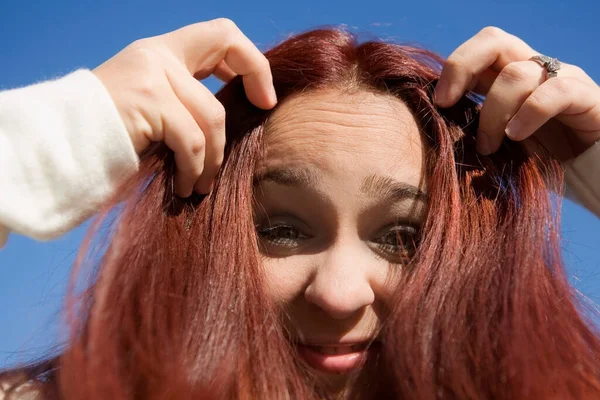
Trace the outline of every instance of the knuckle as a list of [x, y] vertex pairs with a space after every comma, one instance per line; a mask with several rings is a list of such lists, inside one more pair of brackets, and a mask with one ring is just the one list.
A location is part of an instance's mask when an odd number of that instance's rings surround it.
[[207, 121], [208, 127], [212, 130], [220, 130], [224, 129], [225, 125], [226, 112], [224, 107], [221, 103], [217, 101], [215, 105], [211, 109], [208, 114]]
[[478, 33], [483, 36], [496, 38], [506, 34], [506, 32], [500, 28], [495, 26], [488, 26], [481, 29], [482, 30]]
[[161, 86], [164, 79], [161, 74], [157, 73], [157, 54], [146, 46], [131, 48], [132, 52], [130, 55], [131, 61], [135, 68], [136, 72], [132, 84], [136, 88], [138, 93], [144, 97], [149, 98], [154, 97]]
[[141, 38], [143, 39], [138, 39], [131, 43], [128, 47], [131, 49], [137, 50], [145, 48], [149, 45], [148, 44], [149, 39], [147, 38]]
[[183, 176], [187, 178], [188, 181], [192, 182], [196, 180], [202, 174], [202, 170], [201, 167], [194, 164], [186, 168], [180, 168], [179, 171]]
[[189, 163], [182, 167], [178, 165], [178, 171], [185, 176], [190, 180], [194, 181], [202, 174], [204, 166], [202, 160], [195, 158]]
[[573, 75], [578, 76], [587, 76], [587, 73], [582, 68], [577, 65], [569, 65], [568, 68], [572, 70]]
[[218, 170], [223, 163], [224, 159], [224, 148], [220, 146], [212, 150], [210, 156], [211, 157], [207, 157], [207, 164], [212, 168], [210, 169]]
[[271, 68], [269, 60], [263, 55], [264, 56], [260, 57], [259, 66], [260, 70], [263, 71], [270, 72], [271, 70]]
[[547, 83], [531, 94], [527, 100], [528, 109], [535, 113], [545, 113], [547, 108], [553, 103], [570, 96], [572, 92], [573, 82], [568, 79], [556, 77], [551, 79]]
[[145, 69], [149, 69], [155, 65], [160, 63], [159, 58], [157, 47], [157, 43], [148, 38], [144, 39], [140, 39], [134, 42], [127, 47], [130, 52], [130, 57], [134, 58], [132, 60], [136, 65], [136, 69], [138, 66]]
[[220, 167], [223, 163], [224, 159], [224, 153], [223, 151], [219, 151], [215, 156], [214, 160], [214, 164], [216, 167]]
[[224, 159], [222, 153], [217, 153], [219, 154], [214, 154], [211, 158], [209, 162], [207, 159], [206, 168], [207, 166], [207, 171], [212, 171], [212, 174], [215, 176], [222, 164]]
[[192, 175], [196, 180], [204, 171], [204, 166], [203, 162], [202, 162], [198, 160], [199, 161], [197, 161], [193, 163], [190, 171], [190, 175]]
[[203, 171], [203, 167], [204, 166], [199, 163], [194, 163], [194, 164], [190, 166], [187, 170], [181, 170], [182, 174], [187, 177], [188, 181], [189, 181], [190, 185], [193, 185], [195, 181], [197, 181], [200, 176], [202, 175]]
[[137, 79], [138, 79], [137, 90], [139, 94], [143, 97], [148, 99], [152, 99], [156, 97], [159, 84], [159, 81], [154, 73], [145, 73], [140, 75]]
[[195, 156], [197, 156], [201, 154], [204, 150], [206, 145], [206, 141], [204, 136], [202, 132], [200, 130], [196, 130], [192, 135], [192, 139], [190, 145], [191, 153]]
[[470, 70], [468, 61], [467, 61], [465, 56], [459, 53], [455, 53], [450, 56], [447, 60], [445, 64], [449, 67], [454, 70]]
[[228, 35], [232, 35], [239, 31], [239, 29], [237, 26], [231, 19], [227, 18], [218, 18], [211, 21], [211, 22], [215, 28], [219, 30]]
[[[563, 67], [564, 71], [569, 70], [569, 75], [576, 79], [581, 83], [587, 83], [587, 84], [591, 83], [596, 84], [593, 80], [585, 70], [579, 66], [566, 64], [563, 63]], [[558, 76], [560, 78], [560, 71]]]
[[181, 173], [188, 177], [191, 181], [194, 181], [198, 179], [202, 174], [204, 170], [204, 165], [202, 161], [198, 159], [194, 159], [192, 163], [186, 168], [182, 169], [180, 169]]
[[508, 64], [501, 72], [502, 77], [508, 81], [517, 82], [529, 79], [532, 75], [531, 68], [527, 68], [530, 66], [522, 62], [514, 62]]
[[541, 91], [536, 91], [530, 95], [526, 102], [528, 108], [532, 113], [537, 114], [543, 113], [543, 111], [548, 100], [548, 95], [544, 93], [538, 93]]
[[559, 77], [555, 77], [547, 81], [551, 86], [554, 91], [561, 95], [564, 95], [570, 93], [577, 83], [573, 80], [565, 78]]
[[215, 160], [216, 163], [220, 165], [222, 163], [224, 155], [226, 145], [226, 141], [224, 136], [222, 137], [216, 138], [215, 142], [214, 143], [214, 152], [213, 156]]

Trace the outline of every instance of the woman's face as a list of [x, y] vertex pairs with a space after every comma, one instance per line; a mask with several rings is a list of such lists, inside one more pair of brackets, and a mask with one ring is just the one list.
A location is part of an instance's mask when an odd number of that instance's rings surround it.
[[364, 349], [370, 341], [376, 340], [388, 302], [395, 290], [404, 263], [409, 259], [414, 249], [413, 242], [423, 216], [425, 203], [424, 184], [419, 188], [423, 172], [423, 145], [416, 121], [404, 103], [393, 97], [362, 91], [349, 93], [331, 89], [295, 96], [282, 103], [267, 124], [265, 133], [266, 155], [259, 165], [255, 182], [257, 231], [263, 254], [269, 294], [285, 313], [283, 320], [291, 340], [295, 342], [300, 356], [317, 376], [339, 388], [347, 374], [359, 367], [366, 354], [377, 346]]

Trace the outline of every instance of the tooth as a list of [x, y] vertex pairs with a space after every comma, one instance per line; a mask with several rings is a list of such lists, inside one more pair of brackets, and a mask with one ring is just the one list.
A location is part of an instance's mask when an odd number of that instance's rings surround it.
[[331, 355], [335, 355], [342, 354], [343, 352], [342, 348], [337, 346], [315, 346], [315, 349], [320, 352], [324, 354]]
[[364, 350], [369, 346], [363, 343], [359, 343], [361, 344], [357, 344], [349, 346], [321, 346], [317, 345], [311, 346], [314, 350], [323, 354], [332, 355], [336, 355], [347, 354], [355, 352], [359, 352]]

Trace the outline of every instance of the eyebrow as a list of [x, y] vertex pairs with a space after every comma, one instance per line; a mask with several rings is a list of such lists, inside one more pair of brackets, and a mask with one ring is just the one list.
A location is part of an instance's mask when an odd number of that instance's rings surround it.
[[407, 183], [396, 180], [388, 176], [373, 174], [364, 179], [360, 191], [365, 194], [371, 197], [379, 197], [388, 199], [392, 201], [399, 201], [409, 199], [422, 201], [426, 201], [428, 198], [427, 194], [417, 187]]
[[287, 168], [283, 169], [273, 169], [265, 172], [254, 177], [253, 184], [255, 187], [263, 182], [268, 181], [278, 184], [302, 189], [305, 188], [319, 186], [320, 180], [315, 172], [309, 169], [297, 168]]
[[[391, 201], [398, 201], [410, 199], [415, 200], [426, 201], [428, 197], [422, 190], [410, 184], [396, 180], [388, 176], [373, 174], [363, 180], [360, 190], [360, 192], [371, 197], [376, 197], [385, 198]], [[303, 189], [319, 186], [320, 182], [318, 174], [311, 169], [301, 168], [286, 168], [284, 169], [273, 169], [265, 172], [254, 177], [253, 184], [255, 187], [266, 181], [269, 181], [280, 185]]]

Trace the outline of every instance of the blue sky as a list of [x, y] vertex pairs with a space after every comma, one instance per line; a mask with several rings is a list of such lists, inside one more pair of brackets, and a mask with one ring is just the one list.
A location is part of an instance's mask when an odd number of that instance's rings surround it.
[[[445, 56], [484, 26], [495, 25], [517, 35], [541, 52], [582, 67], [596, 82], [600, 82], [600, 55], [597, 43], [600, 33], [597, 17], [600, 12], [600, 3], [595, 0], [529, 0], [429, 1], [373, 0], [366, 2], [351, 0], [258, 1], [118, 0], [68, 0], [44, 1], [0, 0], [0, 89], [7, 89], [62, 75], [81, 67], [94, 68], [134, 40], [167, 32], [187, 24], [223, 16], [231, 18], [259, 48], [266, 49], [294, 33], [319, 26], [344, 24], [354, 31], [399, 42], [420, 44]], [[14, 234], [5, 249], [0, 250], [0, 367], [41, 355], [59, 337], [59, 311], [71, 265], [86, 228], [86, 224], [56, 240], [42, 244]], [[563, 208], [564, 253], [569, 275], [575, 286], [593, 301], [600, 302], [600, 219], [567, 200]], [[213, 92], [219, 87], [216, 81], [211, 79], [206, 83]]]

